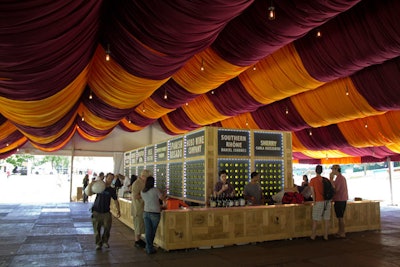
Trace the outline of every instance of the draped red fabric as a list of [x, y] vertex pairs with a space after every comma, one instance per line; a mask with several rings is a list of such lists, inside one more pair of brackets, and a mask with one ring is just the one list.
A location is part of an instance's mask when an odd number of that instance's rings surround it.
[[[365, 67], [382, 63], [387, 60], [397, 57], [400, 52], [400, 24], [398, 21], [398, 10], [400, 10], [400, 1], [382, 0], [384, 1], [363, 1], [348, 12], [344, 13], [320, 27], [323, 38], [316, 38], [315, 33], [309, 34], [295, 43], [297, 49], [305, 67], [314, 78], [321, 81], [331, 81], [338, 78], [348, 76]], [[353, 23], [355, 19], [359, 23]], [[336, 34], [343, 33], [339, 36]]]

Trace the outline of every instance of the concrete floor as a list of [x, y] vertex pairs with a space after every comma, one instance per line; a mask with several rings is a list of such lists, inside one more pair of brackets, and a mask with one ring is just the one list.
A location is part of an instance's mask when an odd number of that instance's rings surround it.
[[76, 203], [22, 204], [0, 204], [0, 266], [135, 266], [146, 267], [157, 266], [192, 267], [233, 266], [338, 266], [342, 267], [353, 266], [368, 266], [379, 267], [400, 266], [400, 207], [381, 207], [381, 219], [382, 227], [381, 231], [370, 231], [354, 233], [349, 233], [347, 239], [335, 239], [331, 237], [329, 241], [318, 240], [312, 241], [306, 238], [266, 242], [239, 246], [232, 246], [215, 249], [193, 249], [167, 252], [159, 249], [157, 253], [152, 255], [147, 255], [144, 251], [133, 246], [133, 231], [114, 218], [110, 242], [110, 248], [96, 252], [89, 210], [91, 203], [74, 202]]

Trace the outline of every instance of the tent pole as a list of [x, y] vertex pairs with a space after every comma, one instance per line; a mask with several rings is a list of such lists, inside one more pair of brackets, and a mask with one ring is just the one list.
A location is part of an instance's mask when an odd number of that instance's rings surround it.
[[387, 157], [388, 168], [389, 176], [390, 192], [390, 205], [394, 205], [393, 198], [393, 188], [392, 181], [393, 167], [393, 163], [390, 158], [391, 157]]
[[69, 191], [70, 202], [73, 202], [72, 195], [72, 186], [73, 172], [74, 166], [73, 168], [74, 158], [74, 144], [71, 151], [71, 160], [70, 177], [70, 193]]

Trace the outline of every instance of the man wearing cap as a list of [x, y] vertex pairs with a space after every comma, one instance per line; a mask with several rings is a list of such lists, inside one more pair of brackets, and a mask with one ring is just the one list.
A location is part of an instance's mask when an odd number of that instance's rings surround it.
[[345, 177], [341, 173], [341, 169], [339, 165], [333, 165], [331, 169], [330, 178], [331, 182], [333, 182], [335, 186], [335, 194], [333, 198], [334, 204], [334, 208], [336, 216], [338, 220], [338, 232], [335, 237], [342, 238], [346, 238], [344, 219], [344, 215], [347, 203], [348, 197], [348, 192], [347, 183]]

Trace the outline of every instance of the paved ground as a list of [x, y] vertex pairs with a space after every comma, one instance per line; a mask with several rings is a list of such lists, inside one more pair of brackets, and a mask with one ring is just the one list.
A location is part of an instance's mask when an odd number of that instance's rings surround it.
[[133, 231], [115, 219], [110, 240], [110, 248], [99, 251], [95, 251], [94, 238], [90, 218], [89, 208], [91, 203], [75, 203], [19, 204], [0, 204], [0, 266], [138, 266], [142, 267], [163, 266], [185, 267], [242, 266], [338, 266], [342, 267], [353, 266], [391, 267], [399, 266], [400, 258], [400, 209], [396, 207], [382, 207], [382, 231], [370, 231], [348, 234], [348, 239], [336, 239], [332, 238], [328, 241], [319, 240], [313, 241], [306, 238], [290, 240], [272, 241], [246, 245], [204, 250], [195, 249], [165, 252], [160, 249], [155, 255], [148, 255], [142, 250], [133, 247]]

